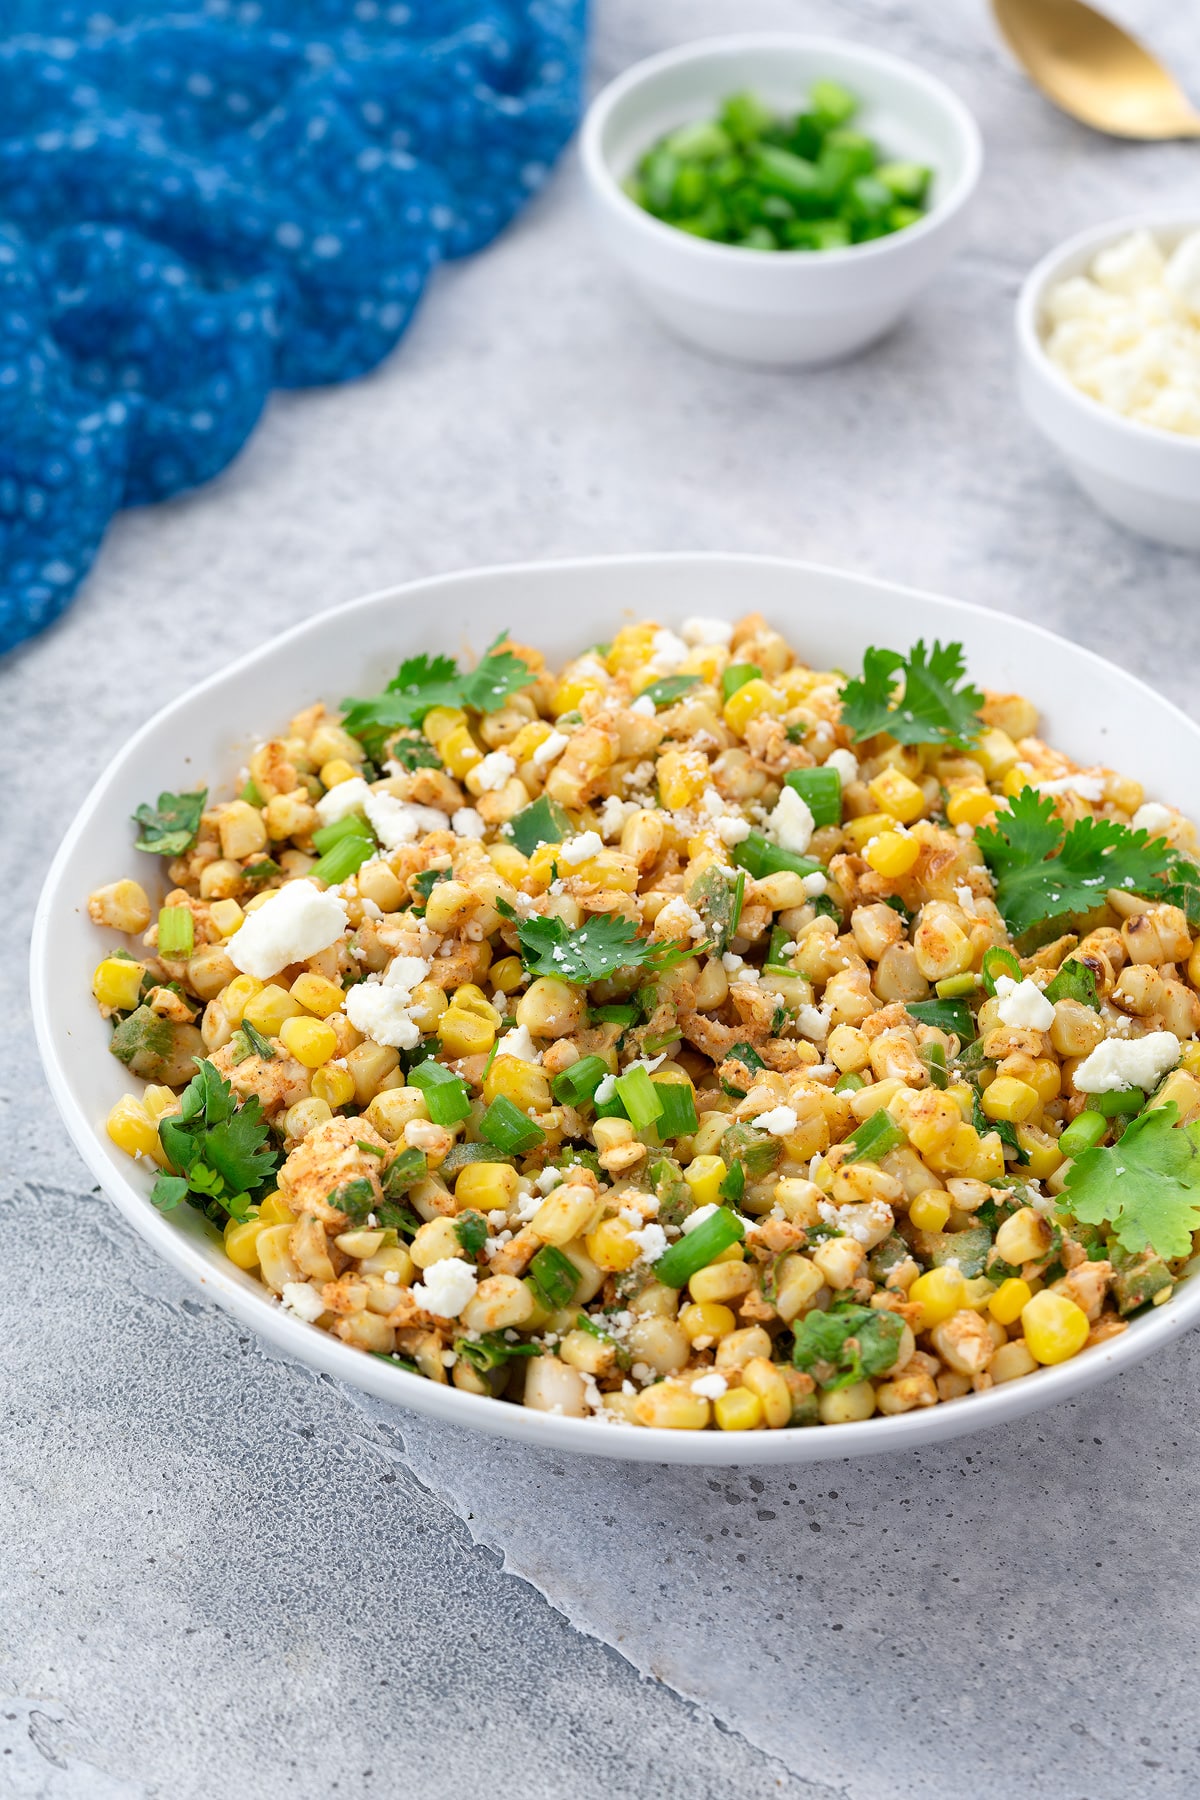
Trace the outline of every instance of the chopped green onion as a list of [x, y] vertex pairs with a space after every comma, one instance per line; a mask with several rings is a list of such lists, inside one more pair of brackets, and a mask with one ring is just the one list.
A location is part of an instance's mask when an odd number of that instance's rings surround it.
[[488, 1162], [509, 1164], [511, 1159], [488, 1141], [474, 1143], [456, 1142], [451, 1146], [439, 1168], [440, 1175], [448, 1179], [469, 1164]]
[[543, 843], [561, 843], [572, 834], [573, 826], [569, 815], [562, 806], [548, 796], [542, 795], [530, 805], [517, 812], [505, 828], [505, 834], [522, 854], [529, 857]]
[[818, 861], [789, 852], [770, 842], [762, 834], [752, 832], [747, 838], [733, 848], [733, 858], [753, 879], [758, 880], [779, 872], [792, 872], [804, 875], [826, 872]]
[[964, 997], [977, 991], [980, 985], [980, 977], [971, 971], [943, 978], [935, 984], [935, 993], [940, 999]]
[[423, 1092], [430, 1118], [436, 1124], [450, 1126], [467, 1117], [470, 1111], [470, 1098], [466, 1082], [443, 1065], [431, 1059], [410, 1070], [406, 1078], [408, 1085], [417, 1087]]
[[589, 1054], [554, 1077], [551, 1084], [553, 1097], [563, 1103], [578, 1107], [591, 1101], [597, 1088], [609, 1072], [607, 1065], [601, 1057]]
[[276, 1053], [268, 1038], [261, 1033], [244, 1017], [238, 1030], [246, 1042], [249, 1054], [256, 1055], [263, 1060], [275, 1060]]
[[1063, 1131], [1058, 1139], [1058, 1148], [1065, 1157], [1073, 1158], [1100, 1143], [1108, 1128], [1108, 1118], [1098, 1111], [1086, 1110], [1079, 1114]]
[[918, 1055], [927, 1068], [932, 1086], [943, 1091], [948, 1086], [948, 1075], [945, 1048], [941, 1043], [936, 1041], [919, 1045]]
[[694, 1274], [711, 1263], [732, 1245], [744, 1239], [745, 1229], [737, 1215], [727, 1208], [721, 1207], [669, 1247], [654, 1265], [654, 1279], [667, 1287], [681, 1289]]
[[720, 1193], [722, 1198], [736, 1202], [741, 1200], [745, 1192], [746, 1174], [744, 1164], [736, 1160], [730, 1166], [720, 1185]]
[[682, 1036], [682, 1029], [677, 1026], [658, 1033], [649, 1034], [644, 1038], [643, 1047], [648, 1055], [655, 1055], [665, 1050], [671, 1045], [681, 1040]]
[[249, 779], [244, 785], [240, 793], [239, 798], [248, 804], [260, 808], [266, 805], [266, 798], [253, 780]]
[[841, 1076], [834, 1086], [834, 1093], [841, 1093], [858, 1091], [867, 1085], [863, 1075], [852, 1072], [847, 1072]]
[[938, 999], [907, 1003], [906, 1011], [918, 1022], [956, 1035], [963, 1044], [974, 1040], [976, 1034], [972, 1014], [965, 1001], [958, 999]]
[[319, 853], [324, 854], [349, 837], [374, 838], [371, 829], [364, 817], [353, 811], [331, 824], [317, 828], [312, 834], [312, 840]]
[[763, 965], [765, 973], [786, 976], [794, 976], [795, 970], [783, 960], [783, 947], [794, 941], [782, 926], [775, 926], [772, 930], [767, 954]]
[[691, 1087], [687, 1082], [662, 1080], [651, 1083], [662, 1102], [662, 1112], [655, 1124], [660, 1140], [664, 1142], [682, 1136], [690, 1136], [698, 1130], [699, 1123]]
[[785, 784], [793, 788], [804, 800], [811, 811], [815, 827], [819, 828], [841, 823], [841, 780], [837, 770], [826, 767], [815, 767], [791, 770], [785, 778]]
[[1088, 1095], [1088, 1109], [1107, 1118], [1115, 1116], [1140, 1113], [1145, 1107], [1147, 1095], [1140, 1087], [1123, 1090], [1116, 1089]]
[[545, 1141], [546, 1133], [505, 1095], [499, 1095], [491, 1103], [481, 1120], [479, 1129], [484, 1137], [505, 1154], [516, 1154], [528, 1150]]
[[860, 1161], [877, 1162], [893, 1150], [902, 1146], [907, 1142], [905, 1134], [892, 1118], [886, 1108], [881, 1108], [866, 1119], [845, 1141], [853, 1147], [852, 1154], [845, 1160], [849, 1162]]
[[511, 1341], [500, 1332], [489, 1332], [474, 1338], [459, 1338], [454, 1341], [455, 1352], [482, 1375], [502, 1367], [514, 1357], [525, 1357], [542, 1354], [541, 1347], [533, 1342]]
[[636, 1024], [642, 1015], [641, 1008], [634, 1004], [619, 1004], [599, 1007], [592, 1009], [591, 1016], [595, 1021], [618, 1024], [626, 1027]]
[[658, 1090], [644, 1067], [635, 1067], [615, 1079], [615, 1090], [635, 1131], [644, 1130], [662, 1116], [664, 1107]]
[[657, 710], [672, 704], [699, 684], [701, 678], [696, 675], [678, 675], [664, 677], [649, 684], [639, 693], [638, 698], [650, 698]]
[[1052, 1003], [1065, 998], [1071, 998], [1098, 1011], [1101, 1007], [1095, 973], [1088, 964], [1076, 958], [1065, 960], [1044, 991], [1044, 997]]
[[547, 1245], [538, 1251], [529, 1263], [529, 1275], [538, 1296], [549, 1311], [557, 1311], [569, 1303], [581, 1280], [580, 1270], [557, 1246]]
[[758, 666], [748, 663], [728, 665], [722, 673], [721, 682], [722, 701], [726, 703], [737, 690], [754, 679], [762, 679], [762, 670]]
[[1019, 983], [1023, 978], [1019, 961], [1012, 951], [1002, 946], [992, 946], [985, 951], [982, 960], [982, 969], [983, 985], [990, 996], [995, 996], [997, 979], [1002, 975], [1008, 976]]
[[308, 872], [309, 878], [324, 881], [326, 885], [332, 887], [347, 879], [365, 862], [375, 854], [376, 844], [373, 837], [365, 838], [357, 834], [345, 837], [317, 861]]
[[175, 960], [187, 959], [192, 955], [194, 946], [194, 924], [192, 912], [188, 906], [168, 906], [160, 909], [158, 920], [158, 935], [157, 948], [160, 955]]

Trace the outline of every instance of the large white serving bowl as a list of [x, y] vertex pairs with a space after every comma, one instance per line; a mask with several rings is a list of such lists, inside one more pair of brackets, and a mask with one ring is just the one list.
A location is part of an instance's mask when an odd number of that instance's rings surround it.
[[484, 569], [424, 580], [363, 598], [298, 625], [172, 703], [139, 731], [104, 773], [66, 834], [44, 885], [32, 939], [32, 1000], [38, 1040], [50, 1087], [72, 1138], [89, 1169], [133, 1228], [203, 1294], [302, 1362], [385, 1400], [453, 1422], [546, 1447], [629, 1459], [710, 1464], [806, 1462], [897, 1450], [946, 1439], [1040, 1409], [1101, 1382], [1175, 1340], [1200, 1316], [1200, 1281], [1190, 1277], [1168, 1304], [1132, 1321], [1127, 1332], [1076, 1359], [976, 1396], [908, 1415], [837, 1426], [748, 1434], [654, 1430], [555, 1417], [437, 1385], [361, 1353], [283, 1310], [261, 1285], [228, 1261], [198, 1215], [186, 1208], [163, 1216], [148, 1201], [153, 1172], [133, 1164], [105, 1135], [104, 1118], [131, 1078], [107, 1051], [109, 1032], [90, 995], [91, 972], [115, 936], [88, 921], [86, 895], [105, 882], [136, 872], [153, 889], [160, 865], [133, 852], [130, 816], [139, 802], [205, 781], [218, 793], [235, 779], [251, 748], [311, 701], [379, 691], [406, 654], [482, 650], [504, 627], [560, 662], [643, 616], [676, 626], [689, 615], [730, 617], [760, 609], [816, 667], [854, 667], [869, 644], [906, 648], [918, 637], [962, 640], [976, 681], [1029, 695], [1042, 711], [1048, 739], [1084, 763], [1109, 764], [1142, 780], [1149, 797], [1186, 802], [1200, 780], [1200, 728], [1142, 683], [1088, 651], [1014, 618], [879, 581], [801, 563], [747, 556], [683, 554], [608, 558]]
[[1050, 359], [1045, 349], [1046, 297], [1062, 280], [1086, 273], [1099, 252], [1134, 231], [1148, 230], [1168, 254], [1183, 236], [1200, 227], [1200, 215], [1146, 214], [1126, 216], [1089, 229], [1058, 245], [1033, 268], [1023, 284], [1016, 311], [1018, 389], [1028, 416], [1061, 456], [1077, 483], [1100, 509], [1125, 529], [1173, 547], [1200, 551], [1200, 439], [1126, 418], [1079, 389]]
[[[891, 329], [956, 248], [965, 232], [982, 165], [981, 135], [969, 111], [947, 87], [915, 65], [848, 40], [793, 33], [739, 35], [694, 42], [639, 62], [607, 86], [589, 108], [580, 141], [583, 167], [604, 242], [653, 311], [678, 335], [718, 357], [764, 365], [815, 365], [850, 356]], [[662, 222], [633, 202], [620, 185], [648, 148], [664, 134], [686, 123], [713, 117], [729, 94], [749, 89], [782, 113], [799, 111], [814, 80], [836, 79], [862, 100], [854, 124], [879, 142], [887, 158], [922, 161], [935, 169], [929, 211], [919, 223], [889, 236], [839, 250], [764, 252], [702, 240]]]

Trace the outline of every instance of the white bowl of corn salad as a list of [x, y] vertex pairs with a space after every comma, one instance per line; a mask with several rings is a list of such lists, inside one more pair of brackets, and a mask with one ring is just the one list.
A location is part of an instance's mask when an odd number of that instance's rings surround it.
[[47, 1075], [80, 1154], [133, 1227], [209, 1296], [306, 1363], [398, 1404], [542, 1445], [629, 1458], [701, 1462], [803, 1461], [908, 1447], [1020, 1415], [1109, 1377], [1189, 1327], [1200, 1304], [1188, 1272], [1200, 1216], [1200, 964], [1194, 828], [1172, 805], [1197, 769], [1198, 728], [1127, 674], [1033, 626], [879, 582], [782, 560], [685, 554], [480, 570], [374, 595], [298, 627], [165, 709], [115, 759], [69, 830], [46, 883], [34, 932], [32, 1002]]

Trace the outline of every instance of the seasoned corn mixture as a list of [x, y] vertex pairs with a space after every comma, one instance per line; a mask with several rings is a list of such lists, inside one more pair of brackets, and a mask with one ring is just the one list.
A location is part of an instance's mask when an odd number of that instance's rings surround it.
[[119, 934], [92, 977], [114, 1053], [141, 1082], [107, 1120], [114, 1143], [156, 1166], [155, 1205], [197, 1207], [222, 1235], [226, 1255], [302, 1321], [429, 1380], [564, 1416], [683, 1430], [771, 1431], [909, 1413], [1030, 1376], [1125, 1331], [1130, 1314], [1168, 1300], [1200, 1229], [1200, 886], [1192, 825], [1115, 771], [1078, 767], [1042, 740], [1028, 701], [970, 685], [959, 645], [869, 650], [854, 677], [808, 668], [762, 616], [629, 625], [555, 672], [535, 649], [500, 638], [470, 672], [441, 657], [408, 659], [382, 696], [307, 709], [253, 755], [235, 794], [167, 793], [137, 809], [138, 849], [162, 857], [166, 884], [123, 877], [90, 896], [90, 917]]

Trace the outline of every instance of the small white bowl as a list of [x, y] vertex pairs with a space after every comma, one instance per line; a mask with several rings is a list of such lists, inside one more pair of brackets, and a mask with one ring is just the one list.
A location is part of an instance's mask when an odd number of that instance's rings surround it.
[[1019, 393], [1028, 416], [1059, 452], [1077, 483], [1106, 515], [1130, 531], [1173, 547], [1200, 550], [1200, 440], [1126, 418], [1083, 392], [1050, 359], [1044, 347], [1045, 299], [1049, 289], [1065, 279], [1086, 273], [1098, 252], [1132, 232], [1147, 229], [1168, 252], [1180, 238], [1200, 225], [1198, 216], [1140, 214], [1118, 219], [1080, 233], [1052, 250], [1026, 277], [1016, 309]]
[[[693, 43], [642, 61], [605, 87], [589, 109], [581, 139], [582, 162], [604, 239], [650, 307], [671, 330], [700, 348], [723, 358], [763, 365], [813, 365], [834, 361], [860, 350], [890, 329], [951, 255], [963, 236], [982, 164], [981, 134], [966, 107], [940, 82], [906, 61], [838, 39], [782, 33], [732, 36]], [[886, 237], [841, 250], [763, 252], [702, 240], [661, 222], [635, 203], [620, 186], [646, 151], [663, 135], [686, 123], [713, 117], [729, 94], [748, 89], [782, 112], [800, 111], [811, 84], [824, 76], [842, 83], [863, 102], [854, 124], [879, 141], [888, 156], [928, 163], [935, 171], [930, 209], [921, 222]]]

